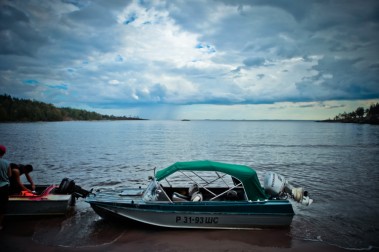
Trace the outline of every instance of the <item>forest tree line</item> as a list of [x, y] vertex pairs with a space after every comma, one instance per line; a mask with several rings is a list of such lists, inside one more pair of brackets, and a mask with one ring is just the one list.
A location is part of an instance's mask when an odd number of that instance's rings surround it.
[[375, 124], [379, 124], [379, 103], [375, 103], [377, 104], [373, 104], [368, 108], [366, 109], [362, 107], [359, 107], [354, 111], [347, 113], [346, 112], [339, 114], [332, 119], [326, 120], [328, 122], [335, 122], [354, 123], [358, 123]]
[[9, 95], [5, 94], [0, 96], [0, 122], [26, 122], [49, 121], [59, 121], [82, 120], [143, 120], [138, 117], [128, 116], [114, 116], [104, 115], [94, 112], [90, 112], [85, 110], [69, 108], [68, 107], [60, 108], [55, 107], [54, 105], [32, 100], [15, 98]]

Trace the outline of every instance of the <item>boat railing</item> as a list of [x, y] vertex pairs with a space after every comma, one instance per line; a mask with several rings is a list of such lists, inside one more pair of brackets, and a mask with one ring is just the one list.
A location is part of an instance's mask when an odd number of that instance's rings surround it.
[[[206, 184], [205, 185], [201, 185], [200, 183], [199, 187], [202, 188], [215, 196], [217, 195], [211, 191], [204, 186], [211, 184], [212, 182], [213, 184], [213, 182], [218, 180], [218, 178], [213, 181], [210, 182], [201, 177], [197, 174], [193, 172], [191, 172], [202, 180], [206, 182]], [[193, 182], [197, 184], [199, 184], [196, 181], [186, 174], [184, 172], [180, 171], [181, 173]]]
[[[153, 201], [174, 203], [186, 201], [217, 201], [221, 200], [234, 201], [243, 201], [247, 199], [244, 191], [242, 187], [238, 184], [233, 187], [216, 187], [208, 188], [205, 191], [204, 188], [199, 187], [199, 189], [191, 192], [191, 188], [181, 187], [165, 187], [159, 184], [159, 187], [156, 188], [156, 193], [151, 193], [156, 195], [156, 197], [152, 197], [146, 198], [146, 200]], [[197, 195], [201, 195], [201, 199], [194, 197]]]
[[[189, 181], [193, 184], [188, 187], [179, 186], [179, 187], [174, 186], [171, 182], [175, 184], [175, 180], [173, 181], [167, 177], [163, 180], [167, 183], [168, 187], [166, 187], [162, 184], [158, 182], [155, 178], [151, 177], [152, 183], [148, 186], [148, 190], [146, 190], [145, 200], [150, 201], [159, 201], [173, 203], [187, 201], [191, 201], [193, 193], [191, 187], [196, 184], [196, 189], [195, 191], [201, 194], [201, 201], [230, 200], [235, 200], [239, 201], [248, 199], [242, 182], [230, 175], [230, 180], [227, 180], [229, 174], [224, 173], [220, 173], [216, 171], [209, 173], [209, 171], [205, 174], [199, 174], [194, 171], [185, 171], [179, 170], [178, 172]], [[182, 179], [180, 183], [184, 183]]]
[[156, 190], [161, 190], [158, 192], [163, 192], [165, 196], [168, 200], [170, 203], [174, 203], [167, 194], [163, 187], [159, 184], [159, 189]]
[[[190, 172], [204, 182], [206, 184], [202, 184], [198, 183], [192, 178], [182, 171], [179, 171], [190, 180], [195, 183], [201, 188], [202, 188], [214, 196], [208, 201], [212, 201], [222, 196], [235, 189], [236, 188], [243, 188], [243, 183], [233, 177], [232, 178], [233, 182], [235, 182], [234, 186], [231, 187], [224, 179], [228, 174], [225, 174], [225, 173], [221, 175], [217, 172], [215, 172], [217, 176], [217, 177], [211, 180], [207, 180], [202, 177], [193, 171]], [[206, 187], [214, 183], [219, 180], [221, 180], [229, 189], [226, 190], [220, 194], [216, 194]], [[247, 198], [245, 190], [243, 190], [244, 192], [244, 196], [245, 200]]]
[[210, 199], [209, 201], [213, 201], [213, 200], [222, 196], [233, 190], [238, 187], [242, 185], [242, 183], [240, 183], [236, 185], [221, 193]]

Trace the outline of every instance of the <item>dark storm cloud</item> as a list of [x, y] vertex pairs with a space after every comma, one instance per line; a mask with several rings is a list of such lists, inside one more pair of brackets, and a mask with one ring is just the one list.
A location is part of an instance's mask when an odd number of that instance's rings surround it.
[[269, 0], [207, 1], [129, 1], [55, 0], [43, 2], [32, 1], [1, 1], [0, 6], [0, 71], [1, 91], [17, 96], [70, 105], [80, 103], [121, 107], [127, 104], [251, 104], [262, 103], [370, 99], [379, 99], [379, 56], [379, 1], [342, 1], [273, 1]]
[[46, 42], [46, 39], [41, 35], [39, 31], [34, 28], [30, 23], [29, 19], [25, 13], [11, 6], [7, 5], [3, 5], [0, 9], [0, 42], [1, 40], [0, 54], [7, 55], [25, 55], [30, 56], [34, 55], [39, 48]]

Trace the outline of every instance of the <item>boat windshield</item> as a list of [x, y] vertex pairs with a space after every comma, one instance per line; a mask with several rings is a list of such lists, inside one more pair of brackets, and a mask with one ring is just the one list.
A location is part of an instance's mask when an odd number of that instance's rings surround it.
[[159, 186], [158, 182], [154, 179], [153, 179], [148, 186], [143, 195], [143, 200], [146, 201], [156, 201], [158, 197], [157, 190], [159, 187]]

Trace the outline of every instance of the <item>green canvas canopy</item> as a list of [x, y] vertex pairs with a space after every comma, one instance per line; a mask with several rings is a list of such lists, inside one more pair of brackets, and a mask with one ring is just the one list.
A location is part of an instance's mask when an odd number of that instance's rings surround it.
[[156, 180], [159, 181], [167, 177], [177, 171], [211, 171], [222, 172], [230, 175], [234, 177], [242, 182], [246, 192], [248, 199], [253, 201], [260, 200], [268, 199], [268, 197], [265, 193], [260, 183], [255, 170], [247, 166], [241, 165], [231, 164], [209, 161], [198, 161], [182, 162], [178, 162], [164, 169], [157, 171], [156, 175]]

